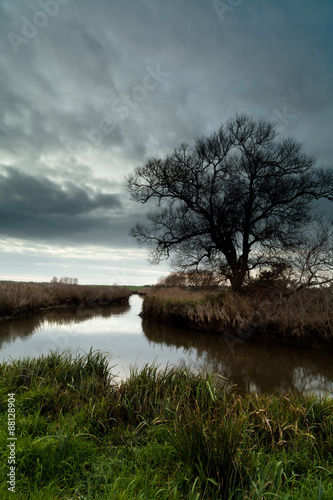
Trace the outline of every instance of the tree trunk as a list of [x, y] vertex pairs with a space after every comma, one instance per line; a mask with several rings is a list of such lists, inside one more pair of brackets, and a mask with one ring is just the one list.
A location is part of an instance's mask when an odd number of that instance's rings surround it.
[[245, 262], [243, 258], [236, 260], [235, 258], [233, 261], [230, 265], [232, 275], [230, 279], [231, 285], [233, 291], [239, 293], [241, 292], [245, 277], [246, 277], [247, 269], [247, 262]]
[[238, 269], [234, 269], [236, 270], [232, 270], [232, 278], [230, 279], [231, 283], [232, 290], [235, 292], [240, 293], [242, 289], [243, 282], [245, 277], [245, 274], [241, 271]]

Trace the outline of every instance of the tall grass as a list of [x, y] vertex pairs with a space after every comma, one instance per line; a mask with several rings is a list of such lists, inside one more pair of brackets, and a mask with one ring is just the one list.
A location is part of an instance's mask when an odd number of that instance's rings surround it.
[[41, 499], [77, 498], [94, 499], [259, 499], [269, 498], [308, 499], [333, 498], [333, 403], [332, 399], [292, 394], [281, 396], [238, 395], [218, 377], [205, 373], [198, 375], [187, 370], [165, 369], [147, 365], [142, 370], [133, 370], [129, 379], [119, 383], [109, 370], [110, 359], [102, 353], [92, 351], [85, 355], [73, 357], [68, 353], [54, 353], [34, 359], [27, 359], [0, 364], [1, 459], [0, 469], [3, 480], [0, 485], [0, 498], [12, 498], [6, 489], [7, 459], [7, 394], [15, 391], [16, 407], [16, 498]]
[[8, 282], [4, 281], [0, 283], [0, 318], [6, 318], [31, 313], [46, 308], [66, 306], [80, 306], [105, 305], [127, 303], [132, 292], [122, 287], [97, 286], [62, 284], [48, 284], [17, 282]]
[[236, 332], [240, 334], [247, 333], [255, 337], [265, 338], [314, 345], [319, 347], [328, 346], [333, 347], [333, 289], [303, 289], [291, 295], [281, 294], [272, 296], [268, 293], [261, 295], [240, 295], [228, 290], [220, 292], [205, 292], [184, 290], [179, 288], [162, 288], [151, 291], [144, 299], [142, 314], [144, 318], [153, 318], [168, 322], [217, 333]]

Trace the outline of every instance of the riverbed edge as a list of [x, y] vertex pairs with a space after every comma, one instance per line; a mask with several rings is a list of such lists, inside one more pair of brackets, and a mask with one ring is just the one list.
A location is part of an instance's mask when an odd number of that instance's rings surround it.
[[[332, 291], [327, 295], [327, 291], [311, 291], [311, 295], [306, 291], [290, 297], [281, 297], [272, 300], [254, 296], [250, 297], [237, 294], [231, 291], [217, 293], [182, 290], [178, 288], [160, 289], [151, 292], [144, 297], [142, 309], [140, 315], [144, 320], [152, 319], [166, 323], [200, 331], [204, 334], [210, 334], [226, 336], [232, 336], [242, 341], [259, 341], [322, 349], [333, 350], [333, 298]], [[320, 307], [325, 303], [326, 310], [321, 310], [319, 314], [314, 314], [314, 299]], [[331, 308], [328, 296], [332, 304]]]
[[114, 305], [121, 305], [128, 304], [129, 298], [133, 295], [131, 291], [124, 287], [102, 285], [104, 286], [61, 284], [57, 284], [26, 282], [5, 282], [0, 282], [0, 321], [4, 321], [14, 319], [26, 317], [39, 312], [55, 309], [62, 309], [86, 307], [100, 307]]

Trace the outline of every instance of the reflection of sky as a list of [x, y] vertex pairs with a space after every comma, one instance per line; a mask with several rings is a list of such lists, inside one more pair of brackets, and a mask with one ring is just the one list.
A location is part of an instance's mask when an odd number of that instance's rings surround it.
[[156, 344], [147, 340], [142, 331], [140, 313], [142, 301], [140, 297], [133, 295], [130, 300], [131, 308], [126, 313], [105, 318], [101, 317], [92, 317], [81, 323], [77, 323], [57, 325], [48, 321], [31, 336], [20, 338], [16, 338], [14, 342], [6, 342], [0, 353], [0, 360], [5, 360], [21, 358], [27, 356], [31, 357], [49, 353], [52, 350], [70, 350], [74, 352], [88, 352], [91, 348], [111, 354], [110, 366], [117, 366], [111, 371], [123, 378], [130, 373], [130, 366], [136, 365], [140, 367], [155, 360], [162, 368], [167, 365], [178, 364], [186, 360], [186, 364], [195, 362], [195, 352], [188, 353], [182, 348], [170, 347], [160, 344]]
[[190, 368], [194, 370], [205, 369], [219, 373], [229, 378], [241, 388], [258, 392], [287, 392], [292, 387], [303, 393], [313, 393], [320, 395], [327, 393], [333, 394], [333, 371], [329, 355], [324, 356], [322, 352], [306, 354], [302, 350], [288, 349], [283, 345], [269, 349], [263, 345], [242, 343], [230, 354], [221, 337], [202, 337], [200, 333], [181, 332], [177, 339], [173, 337], [165, 337], [168, 344], [160, 340], [164, 333], [151, 325], [154, 335], [143, 332], [140, 314], [142, 299], [134, 294], [130, 300], [131, 307], [123, 312], [114, 310], [116, 314], [107, 317], [88, 315], [89, 311], [78, 312], [81, 322], [66, 322], [59, 324], [51, 320], [40, 324], [33, 333], [22, 337], [13, 335], [7, 336], [0, 352], [0, 361], [41, 355], [57, 349], [61, 352], [67, 350], [80, 353], [87, 352], [91, 349], [100, 350], [110, 355], [110, 367], [113, 374], [123, 378], [129, 375], [131, 367], [140, 367], [154, 362], [162, 368], [175, 365]]
[[[333, 382], [327, 380], [320, 374], [309, 374], [304, 367], [299, 367], [294, 370], [294, 379], [293, 381], [295, 386], [300, 392], [308, 394], [314, 394], [318, 396], [323, 396], [328, 393], [333, 395]], [[301, 380], [304, 383], [300, 383]]]

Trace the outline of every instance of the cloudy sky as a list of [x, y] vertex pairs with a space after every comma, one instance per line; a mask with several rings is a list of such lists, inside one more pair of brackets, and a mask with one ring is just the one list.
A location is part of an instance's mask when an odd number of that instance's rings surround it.
[[316, 155], [319, 165], [333, 168], [333, 6], [332, 0], [64, 0], [0, 0], [0, 137], [0, 279], [48, 281], [54, 276], [78, 277], [80, 283], [110, 284], [115, 283], [151, 284], [168, 271], [168, 265], [151, 266], [147, 261], [147, 252], [128, 236], [129, 229], [147, 209], [132, 202], [124, 186], [124, 177], [153, 155], [165, 155], [182, 142], [190, 143], [195, 136], [212, 132], [237, 111], [275, 120], [281, 134], [295, 137], [304, 143], [307, 152]]

